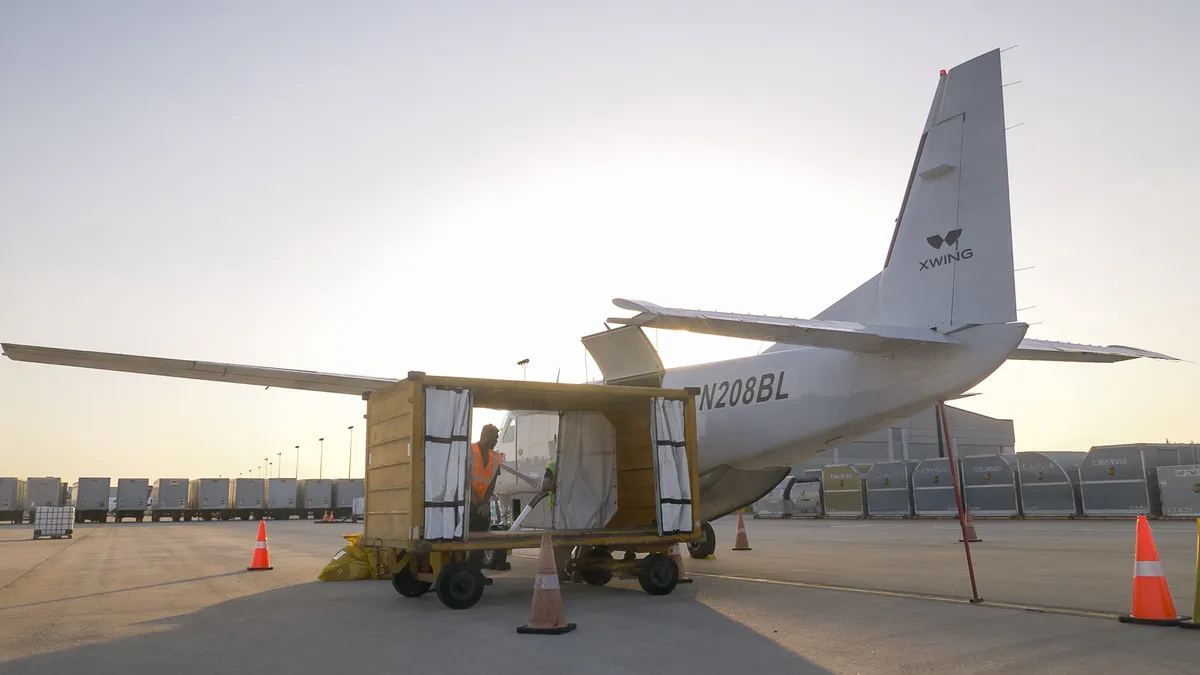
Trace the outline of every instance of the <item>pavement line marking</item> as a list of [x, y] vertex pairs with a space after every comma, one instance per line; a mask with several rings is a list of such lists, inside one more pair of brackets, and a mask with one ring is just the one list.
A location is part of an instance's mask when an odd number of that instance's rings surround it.
[[697, 572], [688, 572], [693, 576], [716, 578], [727, 580], [763, 583], [813, 589], [849, 592], [872, 595], [952, 603], [966, 605], [972, 604], [987, 607], [1019, 610], [1062, 615], [1114, 620], [1120, 615], [1111, 613], [996, 601], [984, 600], [978, 603], [973, 603], [967, 598], [944, 596], [913, 592], [896, 591], [795, 581], [788, 581]]
[[0, 588], [1, 592], [30, 574], [43, 564], [72, 546], [72, 545], [85, 538], [97, 530], [92, 528], [86, 531], [79, 537], [72, 537], [67, 544], [60, 549], [38, 563]]

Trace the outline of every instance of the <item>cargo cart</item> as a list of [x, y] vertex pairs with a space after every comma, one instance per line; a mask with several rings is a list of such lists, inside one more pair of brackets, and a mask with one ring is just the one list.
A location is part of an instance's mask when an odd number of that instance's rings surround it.
[[[484, 551], [539, 548], [543, 533], [549, 531], [554, 545], [573, 549], [565, 571], [579, 574], [587, 584], [602, 586], [616, 576], [634, 576], [649, 595], [666, 595], [675, 588], [680, 572], [668, 553], [674, 544], [686, 544], [703, 536], [696, 509], [698, 490], [695, 390], [438, 377], [411, 371], [404, 380], [367, 394], [367, 440], [363, 545], [375, 548], [390, 567], [393, 588], [404, 597], [417, 597], [433, 589], [441, 602], [452, 609], [468, 609], [481, 598], [486, 583], [480, 568]], [[473, 494], [471, 486], [474, 408], [558, 412], [559, 430], [556, 452], [558, 476], [550, 529], [470, 531]]]

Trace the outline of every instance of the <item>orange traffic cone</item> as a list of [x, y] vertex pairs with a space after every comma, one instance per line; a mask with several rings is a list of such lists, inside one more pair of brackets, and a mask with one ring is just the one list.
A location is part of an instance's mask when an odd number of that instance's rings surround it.
[[672, 547], [670, 554], [670, 558], [674, 561], [678, 569], [678, 583], [691, 583], [695, 580], [686, 576], [686, 572], [680, 544], [676, 543]]
[[1183, 619], [1177, 615], [1173, 602], [1146, 516], [1138, 515], [1135, 544], [1135, 562], [1132, 595], [1132, 612], [1118, 617], [1120, 622], [1164, 626], [1178, 626]]
[[247, 570], [252, 571], [272, 570], [273, 568], [270, 563], [266, 536], [265, 521], [260, 520], [255, 547], [253, 554], [251, 563]]
[[573, 631], [577, 624], [566, 622], [550, 533], [546, 532], [542, 536], [530, 618], [527, 624], [516, 629], [518, 633], [531, 634], [561, 634]]
[[735, 543], [732, 549], [733, 551], [751, 550], [745, 529], [742, 511], [738, 510], [738, 516]]

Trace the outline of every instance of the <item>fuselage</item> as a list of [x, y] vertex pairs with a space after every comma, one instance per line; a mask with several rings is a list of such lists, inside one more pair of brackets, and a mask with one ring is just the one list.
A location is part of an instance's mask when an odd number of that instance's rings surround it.
[[663, 387], [700, 387], [697, 422], [701, 473], [723, 466], [750, 471], [789, 467], [805, 462], [818, 453], [883, 428], [947, 398], [957, 396], [982, 381], [1000, 366], [1025, 335], [1026, 324], [1000, 324], [969, 327], [952, 334], [961, 345], [921, 344], [878, 353], [861, 353], [819, 348], [798, 348], [666, 371]]
[[[784, 349], [747, 357], [667, 370], [662, 385], [666, 387], [699, 387], [697, 423], [701, 480], [700, 517], [706, 520], [716, 519], [763, 497], [794, 467], [827, 450], [887, 427], [943, 400], [962, 394], [986, 378], [1004, 362], [1026, 334], [1026, 324], [998, 324], [969, 327], [953, 333], [960, 345], [926, 344], [875, 353], [862, 353], [816, 348]], [[507, 477], [501, 492], [537, 492]], [[546, 440], [527, 436], [523, 444], [550, 441], [551, 428], [545, 429]]]

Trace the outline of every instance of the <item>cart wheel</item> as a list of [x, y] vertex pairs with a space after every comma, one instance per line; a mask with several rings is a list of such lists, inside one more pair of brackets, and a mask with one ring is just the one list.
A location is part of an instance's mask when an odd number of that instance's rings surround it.
[[644, 558], [638, 572], [639, 583], [646, 592], [652, 595], [665, 595], [670, 593], [678, 583], [679, 578], [678, 567], [667, 555], [660, 553], [653, 553]]
[[482, 595], [484, 588], [484, 580], [482, 574], [467, 563], [461, 562], [454, 562], [443, 567], [436, 580], [435, 585], [437, 597], [447, 607], [458, 610], [467, 609], [475, 605]]
[[411, 570], [406, 566], [392, 575], [391, 579], [394, 590], [404, 597], [419, 597], [428, 591], [431, 586], [430, 582], [419, 580], [413, 577]]
[[506, 570], [512, 568], [507, 563], [507, 549], [488, 549], [484, 551], [482, 567], [486, 569], [497, 570]]
[[716, 546], [716, 538], [712, 526], [707, 522], [702, 523], [703, 539], [688, 543], [688, 549], [691, 557], [697, 559], [703, 559], [715, 552]]

